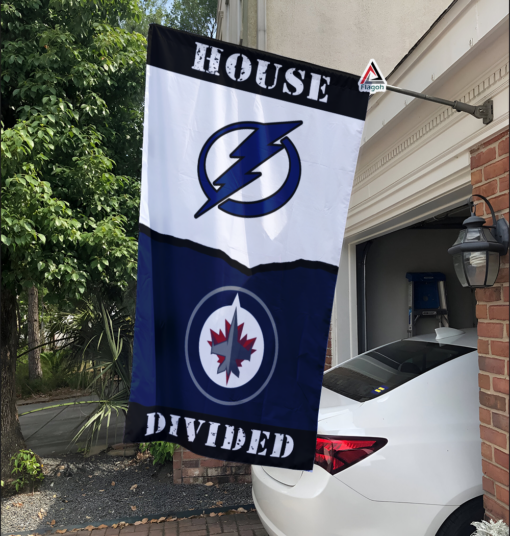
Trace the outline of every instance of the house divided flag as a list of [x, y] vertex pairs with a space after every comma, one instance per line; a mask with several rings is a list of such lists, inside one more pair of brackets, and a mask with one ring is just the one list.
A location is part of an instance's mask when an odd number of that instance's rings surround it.
[[369, 94], [359, 92], [357, 76], [151, 24], [148, 43], [137, 297], [132, 385], [125, 432], [125, 442], [169, 441], [179, 444], [200, 455], [223, 460], [307, 470], [313, 466], [321, 388], [336, 279], [351, 190]]

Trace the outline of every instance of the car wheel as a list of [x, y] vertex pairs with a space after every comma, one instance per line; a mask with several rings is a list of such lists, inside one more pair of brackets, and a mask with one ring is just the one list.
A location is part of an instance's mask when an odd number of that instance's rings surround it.
[[480, 496], [465, 503], [455, 510], [445, 521], [436, 534], [436, 536], [471, 536], [475, 531], [475, 527], [470, 524], [474, 521], [482, 521], [484, 517], [483, 496]]

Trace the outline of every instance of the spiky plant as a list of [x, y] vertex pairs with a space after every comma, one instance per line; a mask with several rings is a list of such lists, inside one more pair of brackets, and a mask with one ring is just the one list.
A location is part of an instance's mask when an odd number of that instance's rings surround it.
[[509, 536], [510, 531], [508, 525], [502, 520], [497, 521], [499, 522], [494, 523], [492, 519], [489, 522], [485, 521], [471, 523], [477, 530], [471, 536]]

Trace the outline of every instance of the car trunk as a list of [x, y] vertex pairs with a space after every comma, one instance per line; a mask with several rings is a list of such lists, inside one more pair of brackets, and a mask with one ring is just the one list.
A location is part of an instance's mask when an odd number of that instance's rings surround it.
[[[355, 409], [363, 404], [324, 388], [322, 388], [318, 419], [318, 435], [332, 433], [321, 426], [321, 421], [328, 419], [334, 415], [345, 413], [346, 417]], [[263, 469], [270, 477], [279, 482], [290, 487], [295, 486], [299, 481], [303, 473], [301, 470], [294, 470], [275, 467], [268, 467], [264, 466]]]

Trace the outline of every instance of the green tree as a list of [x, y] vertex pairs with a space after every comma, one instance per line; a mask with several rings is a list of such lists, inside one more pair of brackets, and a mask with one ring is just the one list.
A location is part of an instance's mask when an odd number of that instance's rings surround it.
[[168, 0], [139, 0], [140, 16], [136, 19], [127, 20], [122, 22], [121, 26], [131, 32], [138, 32], [147, 38], [148, 35], [149, 25], [153, 23], [165, 25], [169, 14], [168, 4]]
[[168, 16], [166, 20], [166, 25], [170, 27], [187, 31], [193, 33], [210, 37], [214, 37], [216, 32], [216, 22], [217, 0], [174, 0]]
[[216, 20], [217, 0], [174, 0], [173, 3], [168, 0], [139, 0], [139, 5], [141, 16], [136, 20], [127, 20], [122, 23], [122, 27], [130, 31], [138, 32], [147, 37], [150, 23], [155, 23], [205, 36], [214, 37], [216, 30]]
[[45, 290], [45, 303], [78, 303], [91, 293], [102, 293], [111, 297], [121, 294], [135, 276], [142, 133], [143, 94], [146, 41], [142, 35], [119, 28], [119, 20], [137, 20], [139, 11], [134, 0], [103, 2], [96, 0], [12, 0], [2, 4], [1, 109], [2, 131], [2, 224], [1, 247], [2, 260], [1, 305], [1, 450], [2, 478], [8, 476], [11, 457], [24, 446], [16, 410], [14, 381], [20, 322], [16, 298], [32, 285]]

